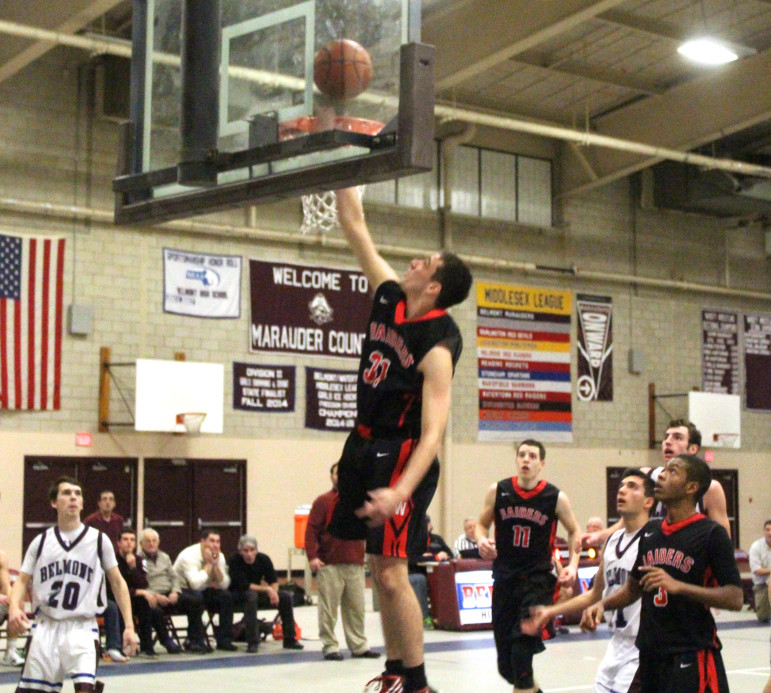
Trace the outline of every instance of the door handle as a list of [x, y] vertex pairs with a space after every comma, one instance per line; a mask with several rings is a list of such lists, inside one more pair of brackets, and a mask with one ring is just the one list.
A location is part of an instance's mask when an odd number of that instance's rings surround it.
[[202, 529], [206, 527], [241, 527], [242, 523], [239, 521], [205, 521], [198, 517], [198, 530]]
[[159, 528], [184, 527], [186, 522], [179, 520], [161, 520], [151, 521], [148, 517], [145, 520], [145, 526], [150, 528], [154, 528], [161, 527]]

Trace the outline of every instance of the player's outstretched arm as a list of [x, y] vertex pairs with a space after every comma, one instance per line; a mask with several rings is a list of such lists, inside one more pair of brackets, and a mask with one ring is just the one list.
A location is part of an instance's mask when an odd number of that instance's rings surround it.
[[398, 276], [388, 263], [384, 260], [377, 250], [372, 239], [365, 221], [362, 203], [358, 192], [354, 187], [336, 191], [338, 215], [342, 230], [351, 247], [358, 262], [369, 282], [372, 292], [386, 280], [398, 280]]
[[589, 545], [604, 545], [611, 534], [624, 526], [620, 518], [615, 524], [607, 528], [595, 532], [583, 533], [581, 540], [586, 540]]
[[730, 537], [731, 533], [730, 524], [727, 513], [727, 504], [724, 490], [721, 484], [717, 480], [713, 479], [707, 491], [704, 495], [702, 503], [705, 510], [706, 515], [712, 520], [723, 526]]
[[561, 584], [569, 584], [575, 579], [578, 565], [580, 559], [581, 543], [581, 531], [573, 511], [568, 497], [564, 492], [560, 491], [556, 507], [556, 513], [559, 520], [568, 533], [568, 538], [569, 560], [568, 565], [564, 568], [559, 576], [559, 580]]
[[640, 581], [640, 587], [645, 591], [652, 591], [656, 590], [673, 595], [679, 594], [710, 607], [737, 611], [741, 609], [743, 604], [743, 589], [735, 585], [729, 584], [712, 587], [704, 587], [679, 581], [670, 575], [662, 568], [651, 566], [641, 566], [640, 570], [644, 573]]
[[497, 488], [497, 484], [493, 482], [487, 491], [483, 503], [483, 508], [478, 519], [476, 527], [475, 534], [481, 558], [488, 560], [494, 560], [497, 556], [497, 552], [494, 541], [489, 538], [489, 530], [494, 520], [494, 511]]
[[138, 639], [134, 629], [134, 624], [129, 589], [117, 566], [115, 566], [106, 572], [114, 596], [124, 621], [123, 644], [123, 650], [126, 655], [131, 656], [136, 652], [138, 645]]

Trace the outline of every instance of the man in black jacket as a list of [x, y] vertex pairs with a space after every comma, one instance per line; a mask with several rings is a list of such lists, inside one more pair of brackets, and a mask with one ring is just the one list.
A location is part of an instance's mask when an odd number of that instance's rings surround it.
[[228, 565], [231, 582], [229, 588], [233, 595], [234, 605], [243, 609], [246, 624], [247, 652], [254, 653], [258, 651], [259, 639], [256, 610], [260, 608], [277, 607], [282, 622], [283, 636], [283, 647], [287, 649], [302, 650], [304, 646], [297, 641], [292, 599], [292, 595], [288, 592], [279, 590], [276, 573], [272, 561], [268, 555], [259, 552], [256, 537], [244, 534], [238, 541], [238, 552], [229, 558]]

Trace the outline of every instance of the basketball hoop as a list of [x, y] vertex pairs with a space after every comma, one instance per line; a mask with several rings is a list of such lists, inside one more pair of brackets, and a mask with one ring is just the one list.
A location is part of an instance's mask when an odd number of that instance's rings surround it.
[[[300, 230], [302, 234], [316, 232], [323, 235], [334, 229], [340, 228], [337, 210], [336, 194], [331, 190], [302, 196], [303, 218]], [[285, 140], [312, 133], [322, 131], [319, 118], [312, 116], [306, 116], [279, 124], [279, 139]], [[347, 116], [336, 116], [334, 120], [334, 129], [368, 135], [375, 135], [383, 129], [384, 124], [378, 121], [364, 119]], [[360, 197], [363, 198], [365, 185], [357, 187]]]
[[713, 441], [716, 447], [735, 447], [739, 437], [739, 433], [713, 433]]
[[206, 412], [190, 412], [186, 413], [180, 413], [176, 415], [176, 421], [178, 428], [181, 424], [184, 428], [184, 432], [188, 434], [201, 432], [200, 431], [201, 426], [207, 415]]

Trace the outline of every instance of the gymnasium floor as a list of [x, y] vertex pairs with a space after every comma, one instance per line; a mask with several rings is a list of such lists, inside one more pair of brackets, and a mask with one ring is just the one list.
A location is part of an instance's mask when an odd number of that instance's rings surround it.
[[[321, 645], [317, 638], [316, 607], [309, 606], [296, 609], [296, 617], [303, 630], [304, 652], [283, 651], [278, 643], [268, 640], [257, 655], [215, 653], [204, 657], [160, 655], [156, 661], [135, 659], [125, 664], [105, 664], [100, 667], [99, 676], [106, 684], [106, 693], [241, 693], [245, 691], [273, 693], [361, 693], [367, 680], [380, 672], [383, 660], [351, 660], [346, 649], [344, 662], [328, 662], [321, 659]], [[434, 631], [426, 633], [426, 662], [430, 682], [442, 693], [506, 693], [512, 690], [497, 674], [491, 631], [460, 633]], [[726, 612], [717, 615], [719, 633], [724, 646], [723, 653], [732, 693], [760, 693], [769, 674], [769, 627], [758, 624], [753, 613], [745, 611], [737, 613]], [[607, 644], [607, 633], [588, 636], [571, 626], [569, 635], [561, 635], [547, 644], [547, 651], [536, 658], [535, 669], [544, 692], [591, 691], [594, 673]], [[377, 649], [382, 645], [378, 613], [367, 610], [367, 632], [372, 646]], [[12, 693], [18, 683], [19, 671], [0, 666], [0, 693]], [[66, 682], [63, 691], [72, 692], [72, 685]], [[341, 625], [339, 639], [343, 642]]]

